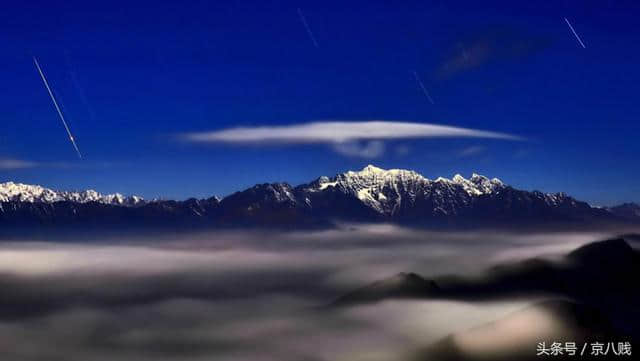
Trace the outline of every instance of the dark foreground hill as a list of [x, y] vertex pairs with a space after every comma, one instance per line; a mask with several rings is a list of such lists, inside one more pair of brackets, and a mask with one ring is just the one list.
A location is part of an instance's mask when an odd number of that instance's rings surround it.
[[[637, 285], [637, 278], [640, 273], [640, 253], [632, 248], [622, 237], [585, 245], [567, 254], [560, 260], [553, 261], [537, 258], [495, 266], [489, 269], [480, 277], [442, 276], [426, 279], [414, 273], [402, 273], [359, 289], [336, 300], [329, 308], [354, 306], [395, 299], [475, 301], [507, 300], [514, 298], [541, 298], [546, 300], [491, 323], [451, 335], [419, 352], [415, 360], [447, 361], [452, 360], [537, 360], [535, 349], [538, 342], [574, 342], [581, 346], [585, 343], [599, 342], [604, 343], [634, 342], [640, 339], [640, 289]], [[590, 349], [581, 359], [618, 360], [621, 356], [612, 354], [590, 357]], [[552, 358], [562, 360], [574, 359], [565, 354]], [[638, 240], [633, 235], [628, 238]], [[627, 355], [625, 359], [634, 359]]]

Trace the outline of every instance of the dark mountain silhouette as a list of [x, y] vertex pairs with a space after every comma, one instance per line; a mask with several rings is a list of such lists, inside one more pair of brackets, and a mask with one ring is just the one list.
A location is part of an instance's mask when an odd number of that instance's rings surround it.
[[620, 205], [612, 207], [606, 208], [609, 212], [619, 217], [632, 220], [637, 220], [640, 216], [640, 205], [633, 203], [625, 203]]
[[[431, 279], [425, 279], [415, 273], [402, 273], [387, 280], [375, 282], [337, 300], [336, 305], [350, 304], [375, 301], [391, 298], [428, 298], [477, 300], [503, 298], [524, 295], [560, 295], [594, 303], [607, 303], [617, 298], [640, 297], [640, 290], [633, 286], [635, 276], [640, 274], [640, 254], [621, 238], [591, 243], [568, 253], [560, 262], [537, 258], [497, 265], [490, 268], [480, 277], [470, 278], [452, 275], [438, 276]], [[596, 285], [599, 292], [593, 292]]]
[[[565, 255], [563, 259], [554, 261], [538, 258], [497, 265], [487, 270], [481, 277], [439, 276], [429, 279], [410, 273], [404, 273], [387, 280], [376, 282], [337, 299], [329, 307], [351, 307], [361, 304], [393, 299], [455, 300], [482, 301], [534, 296], [546, 298], [551, 301], [534, 306], [550, 314], [562, 324], [563, 328], [571, 330], [566, 341], [627, 341], [638, 340], [640, 336], [640, 290], [635, 283], [640, 272], [640, 252], [634, 250], [622, 237], [588, 244]], [[527, 340], [528, 349], [509, 350], [504, 353], [493, 354], [489, 357], [460, 350], [452, 335], [425, 351], [429, 356], [419, 356], [420, 360], [534, 360], [536, 355], [531, 350], [536, 340]], [[495, 332], [495, 328], [487, 326], [483, 333]], [[529, 326], [523, 323], [522, 327], [532, 327], [533, 323]]]
[[438, 295], [439, 286], [432, 280], [427, 280], [414, 273], [400, 273], [387, 279], [379, 281], [348, 294], [340, 298], [334, 302], [333, 306], [346, 306], [374, 302], [386, 299], [395, 298], [426, 298]]
[[260, 227], [291, 229], [327, 227], [337, 222], [387, 222], [412, 226], [436, 228], [467, 228], [578, 227], [582, 229], [586, 227], [630, 225], [640, 221], [640, 216], [636, 217], [628, 205], [607, 209], [597, 208], [561, 193], [547, 193], [518, 190], [498, 180], [475, 174], [469, 179], [457, 175], [450, 179], [441, 178], [430, 180], [413, 171], [393, 169], [385, 170], [368, 165], [362, 171], [342, 173], [332, 178], [321, 177], [310, 183], [293, 187], [286, 183], [260, 184], [223, 198], [193, 199], [182, 201], [162, 200], [146, 201], [139, 197], [125, 197], [121, 195], [102, 195], [94, 191], [72, 192], [60, 192], [41, 187], [12, 183], [0, 183], [0, 229], [5, 233], [13, 230], [21, 234], [28, 231], [48, 231], [68, 228], [79, 230], [174, 229], [178, 230], [211, 228]]

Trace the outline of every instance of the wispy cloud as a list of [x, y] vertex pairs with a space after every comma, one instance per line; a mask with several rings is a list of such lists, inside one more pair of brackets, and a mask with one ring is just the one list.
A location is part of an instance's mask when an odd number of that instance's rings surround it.
[[410, 153], [410, 149], [408, 146], [404, 145], [400, 145], [395, 148], [395, 154], [398, 156], [405, 156]]
[[383, 141], [374, 140], [366, 143], [362, 144], [355, 142], [338, 143], [333, 145], [333, 149], [337, 152], [344, 155], [352, 157], [371, 158], [376, 158], [382, 155], [385, 150], [385, 145]]
[[485, 147], [481, 146], [471, 146], [466, 148], [465, 148], [458, 152], [458, 157], [461, 158], [465, 158], [474, 156], [483, 153], [486, 149]]
[[488, 138], [508, 140], [523, 140], [520, 137], [503, 133], [456, 127], [422, 123], [393, 121], [321, 121], [310, 123], [282, 126], [238, 127], [216, 131], [185, 134], [184, 139], [191, 142], [214, 143], [267, 143], [280, 144], [284, 143], [303, 144], [312, 144], [316, 143], [335, 144], [371, 140], [386, 140], [432, 138]]
[[69, 169], [101, 169], [127, 165], [127, 163], [101, 162], [64, 162], [60, 161], [54, 162], [49, 162], [33, 161], [10, 158], [0, 158], [0, 170], [17, 170], [35, 168], [46, 168]]
[[494, 24], [490, 26], [474, 29], [472, 33], [457, 39], [437, 71], [437, 76], [441, 78], [447, 78], [456, 74], [474, 69], [489, 63], [504, 61], [516, 61], [520, 59], [525, 59], [551, 46], [551, 40], [545, 36], [534, 34], [514, 26]]
[[16, 159], [0, 158], [0, 170], [13, 170], [18, 169], [33, 168], [38, 166], [38, 163], [29, 161]]

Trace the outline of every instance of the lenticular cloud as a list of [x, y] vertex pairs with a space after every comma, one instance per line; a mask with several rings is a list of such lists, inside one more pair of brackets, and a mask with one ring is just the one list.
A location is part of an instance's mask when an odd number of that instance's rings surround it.
[[281, 126], [239, 127], [207, 132], [191, 133], [184, 136], [187, 141], [196, 142], [241, 143], [295, 143], [299, 144], [322, 143], [341, 143], [375, 139], [382, 140], [405, 139], [434, 138], [487, 138], [507, 140], [523, 140], [520, 137], [503, 133], [465, 128], [423, 123], [390, 121], [365, 121], [361, 122], [349, 121], [321, 121], [309, 123]]

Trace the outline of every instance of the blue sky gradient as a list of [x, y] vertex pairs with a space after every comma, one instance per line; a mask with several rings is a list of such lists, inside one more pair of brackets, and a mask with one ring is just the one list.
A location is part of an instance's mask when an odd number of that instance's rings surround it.
[[[386, 1], [338, 2], [261, 1], [113, 2], [107, 4], [67, 1], [62, 4], [39, 2], [6, 4], [0, 16], [0, 62], [3, 86], [0, 158], [31, 162], [32, 167], [0, 170], [0, 181], [10, 180], [62, 189], [94, 188], [102, 192], [118, 192], [152, 197], [179, 198], [225, 195], [260, 182], [285, 181], [296, 184], [374, 163], [381, 167], [411, 168], [430, 178], [475, 172], [498, 178], [519, 188], [566, 192], [578, 198], [605, 205], [626, 201], [640, 201], [639, 122], [640, 69], [639, 30], [636, 25], [640, 5], [631, 1], [565, 2], [461, 1], [408, 1], [401, 4]], [[197, 144], [181, 141], [178, 135], [191, 132], [213, 131], [240, 126], [290, 125], [320, 120], [390, 120], [447, 125], [506, 133], [524, 137], [526, 141], [490, 139], [411, 139], [384, 141], [385, 152], [374, 159], [342, 155], [329, 144]], [[78, 160], [34, 67], [31, 56], [37, 56], [61, 104], [85, 158]], [[412, 71], [419, 73], [435, 104], [430, 103], [417, 85]], [[319, 45], [316, 49], [298, 16], [300, 7]], [[562, 18], [568, 17], [588, 48], [581, 48]]]

